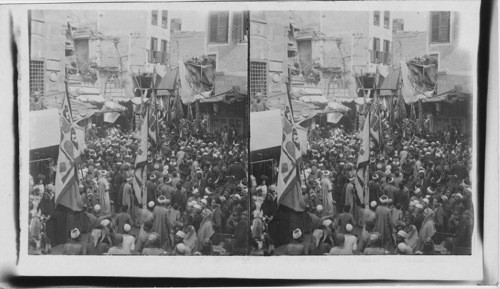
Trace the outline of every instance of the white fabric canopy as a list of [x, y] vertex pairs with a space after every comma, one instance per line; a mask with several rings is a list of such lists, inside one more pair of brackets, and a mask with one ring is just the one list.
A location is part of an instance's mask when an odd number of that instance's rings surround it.
[[38, 149], [43, 148], [60, 145], [61, 134], [59, 120], [59, 114], [58, 109], [47, 109], [49, 110], [31, 111], [29, 114], [29, 144], [30, 150]]
[[280, 110], [276, 109], [277, 110], [273, 110], [258, 112], [251, 112], [250, 117], [250, 127], [251, 131], [250, 142], [250, 151], [256, 151], [281, 146], [282, 138], [282, 123]]

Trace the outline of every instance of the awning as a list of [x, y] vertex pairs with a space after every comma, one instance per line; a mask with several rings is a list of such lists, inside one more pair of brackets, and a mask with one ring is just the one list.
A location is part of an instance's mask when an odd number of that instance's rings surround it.
[[473, 89], [472, 82], [472, 77], [465, 75], [438, 75], [437, 84], [437, 95], [439, 95], [453, 91], [457, 88], [463, 93], [468, 94], [472, 94]]
[[70, 96], [87, 95], [98, 95], [100, 94], [100, 90], [97, 88], [92, 87], [72, 86], [68, 86], [68, 91], [70, 95]]
[[59, 114], [58, 109], [46, 109], [48, 110], [33, 111], [29, 112], [29, 146], [30, 150], [38, 149], [43, 148], [59, 145], [61, 137], [60, 125], [59, 120]]
[[[141, 105], [142, 102], [141, 97], [133, 97], [135, 98], [131, 99], [132, 103], [136, 105]], [[149, 98], [144, 98], [144, 101], [145, 103], [149, 101]]]
[[[175, 81], [177, 80], [178, 74], [178, 68], [170, 69], [166, 68], [166, 73], [157, 87], [158, 90], [173, 90], [175, 85]], [[158, 94], [159, 95], [166, 93], [165, 91], [159, 91]]]
[[346, 112], [350, 110], [350, 108], [340, 103], [336, 102], [329, 102], [326, 108], [325, 107], [325, 111], [332, 112], [339, 112], [341, 113]]
[[83, 95], [79, 95], [76, 99], [83, 102], [87, 102], [96, 105], [100, 105], [104, 104], [106, 100], [105, 99], [102, 95], [98, 94], [86, 94], [88, 95], [81, 94]]
[[322, 95], [323, 93], [323, 91], [322, 90], [317, 88], [301, 87], [292, 87], [291, 92], [294, 94], [303, 95], [301, 96], [310, 95]]
[[[319, 113], [321, 113], [324, 111], [312, 103], [306, 103], [299, 100], [292, 99], [291, 103], [294, 115], [295, 121], [297, 122], [301, 122], [305, 120], [309, 119], [315, 116]], [[269, 108], [276, 109], [280, 110], [283, 106], [283, 102], [280, 100], [280, 96], [274, 96], [266, 98], [266, 102]], [[286, 94], [282, 94], [281, 97], [286, 97]]]
[[434, 91], [433, 90], [427, 91], [423, 90], [422, 81], [419, 85], [417, 80], [415, 80], [415, 76], [410, 70], [409, 66], [403, 60], [401, 63], [401, 76], [403, 83], [402, 82], [401, 92], [403, 96], [404, 100], [406, 104], [411, 104], [416, 102], [422, 99], [429, 98], [433, 95]]
[[326, 104], [328, 103], [328, 99], [323, 95], [322, 94], [320, 95], [307, 95], [300, 97], [300, 100], [306, 103], [313, 103], [322, 104]]
[[281, 114], [279, 109], [272, 110], [259, 112], [251, 112], [250, 117], [250, 127], [251, 131], [250, 144], [250, 151], [255, 151], [281, 146], [282, 138], [282, 123]]
[[390, 68], [389, 72], [387, 76], [379, 87], [381, 90], [380, 89], [380, 94], [381, 96], [386, 95], [393, 95], [393, 92], [390, 90], [396, 90], [398, 87], [398, 82], [399, 84], [401, 70], [400, 68], [394, 69]]
[[215, 90], [215, 95], [225, 94], [226, 93], [233, 90], [234, 87], [239, 87], [240, 90], [242, 94], [245, 93], [246, 95], [247, 77], [245, 76], [219, 75], [216, 75], [214, 86]]
[[101, 112], [116, 112], [120, 113], [123, 112], [127, 110], [127, 108], [115, 102], [111, 101], [106, 101], [101, 109]]

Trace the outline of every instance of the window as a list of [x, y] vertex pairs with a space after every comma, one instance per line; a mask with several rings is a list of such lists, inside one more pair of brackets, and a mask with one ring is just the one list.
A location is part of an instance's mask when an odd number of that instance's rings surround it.
[[243, 39], [243, 12], [233, 12], [232, 31], [232, 41], [242, 41]]
[[431, 12], [431, 42], [445, 42], [445, 43], [450, 41], [450, 12]]
[[164, 40], [161, 40], [161, 49], [157, 54], [157, 58], [156, 56], [158, 62], [163, 64], [168, 62], [168, 41]]
[[373, 38], [373, 45], [371, 53], [371, 62], [374, 63], [380, 63], [382, 60], [382, 54], [380, 51], [380, 39], [378, 38]]
[[162, 28], [167, 29], [168, 29], [168, 11], [166, 10], [162, 10], [162, 22], [161, 24]]
[[373, 38], [373, 51], [380, 51], [380, 39], [378, 38]]
[[383, 49], [384, 52], [388, 53], [392, 52], [392, 46], [390, 41], [386, 40], [384, 40]]
[[372, 23], [376, 26], [380, 26], [380, 11], [374, 11], [374, 23]]
[[390, 11], [384, 11], [384, 28], [386, 29], [390, 29]]
[[383, 43], [383, 54], [382, 63], [386, 65], [390, 65], [392, 62], [392, 44], [390, 41], [386, 40], [384, 40]]
[[42, 97], [44, 94], [44, 61], [35, 60], [31, 60], [30, 63], [30, 95], [33, 95], [34, 92], [38, 91]]
[[217, 11], [215, 12], [210, 12], [209, 17], [209, 42], [216, 43], [228, 43], [228, 27], [229, 11]]
[[153, 10], [152, 12], [151, 19], [151, 25], [159, 26], [158, 25], [158, 12], [157, 10]]
[[156, 38], [152, 37], [150, 41], [150, 48], [148, 56], [148, 59], [149, 63], [154, 63], [158, 62], [156, 59], [157, 53], [154, 53], [157, 51], [158, 43], [158, 39]]
[[256, 93], [262, 93], [266, 98], [267, 94], [267, 63], [259, 61], [250, 61], [250, 95], [254, 97]]
[[152, 51], [156, 51], [158, 46], [158, 39], [153, 37], [151, 39], [150, 46], [150, 50]]
[[164, 53], [168, 52], [168, 42], [165, 40], [161, 40], [161, 52], [166, 52]]

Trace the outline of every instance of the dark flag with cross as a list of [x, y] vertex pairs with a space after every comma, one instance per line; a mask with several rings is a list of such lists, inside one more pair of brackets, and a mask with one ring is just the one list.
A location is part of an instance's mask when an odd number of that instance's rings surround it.
[[76, 166], [75, 157], [78, 157], [81, 150], [75, 129], [75, 123], [73, 123], [71, 107], [68, 93], [66, 93], [63, 100], [62, 105], [59, 111], [59, 115], [61, 135], [55, 182], [55, 195], [56, 205], [61, 205], [74, 211], [81, 211], [84, 207], [79, 190], [79, 186], [76, 171]]

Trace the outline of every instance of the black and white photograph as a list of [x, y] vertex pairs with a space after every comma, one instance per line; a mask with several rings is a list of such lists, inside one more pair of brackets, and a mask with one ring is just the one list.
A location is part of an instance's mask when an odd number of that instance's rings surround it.
[[474, 118], [474, 79], [478, 30], [474, 36], [463, 28], [472, 24], [470, 15], [453, 11], [422, 11], [418, 12], [376, 10], [372, 11], [250, 11], [251, 45], [250, 51], [251, 145], [252, 245], [252, 254], [259, 255], [470, 255], [475, 221], [474, 203], [478, 192], [474, 190], [473, 130]]
[[0, 138], [0, 167], [5, 201], [0, 202], [0, 210], [8, 221], [1, 222], [0, 269], [0, 287], [30, 287], [29, 278], [45, 279], [38, 286], [88, 286], [87, 282], [104, 282], [103, 286], [266, 286], [343, 285], [330, 282], [352, 282], [374, 286], [411, 284], [498, 285], [498, 163], [498, 51], [497, 3], [488, 6], [481, 0], [437, 1], [285, 1], [250, 2], [172, 1], [113, 1], [16, 3], [0, 6], [1, 32], [8, 36], [1, 58], [6, 65], [0, 76], [6, 95], [0, 109], [7, 138]]
[[30, 59], [29, 162], [29, 254], [76, 255], [246, 255], [248, 246], [247, 131], [247, 98], [248, 11], [90, 10], [29, 10], [28, 14]]

